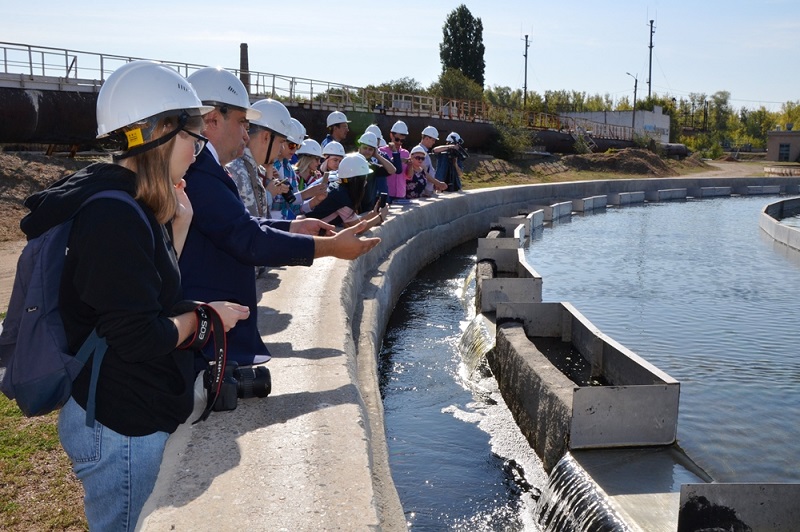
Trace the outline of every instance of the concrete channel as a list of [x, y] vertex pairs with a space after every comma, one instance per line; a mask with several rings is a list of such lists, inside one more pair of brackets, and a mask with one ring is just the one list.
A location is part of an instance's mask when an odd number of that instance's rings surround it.
[[[259, 305], [259, 327], [274, 356], [268, 366], [272, 373], [273, 393], [266, 399], [240, 400], [237, 410], [213, 414], [205, 423], [182, 425], [169, 442], [158, 484], [146, 507], [140, 523], [142, 530], [246, 529], [251, 530], [406, 530], [405, 518], [389, 469], [376, 361], [386, 323], [401, 292], [420, 269], [458, 244], [484, 236], [495, 224], [563, 202], [608, 195], [637, 201], [642, 193], [711, 187], [778, 187], [782, 193], [797, 194], [800, 177], [750, 178], [726, 178], [714, 177], [595, 181], [520, 186], [456, 193], [392, 208], [390, 220], [372, 232], [383, 240], [375, 250], [355, 261], [320, 259], [310, 268], [284, 268], [272, 270], [257, 284], [262, 293]], [[520, 266], [519, 275], [536, 284], [536, 273], [528, 266]], [[512, 247], [491, 252], [518, 260], [520, 251]], [[518, 243], [521, 231], [511, 231]], [[663, 378], [666, 389], [673, 383]]]

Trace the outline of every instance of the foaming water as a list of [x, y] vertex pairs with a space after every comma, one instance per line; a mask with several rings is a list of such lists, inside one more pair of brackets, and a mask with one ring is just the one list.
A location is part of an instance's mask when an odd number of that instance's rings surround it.
[[800, 269], [762, 238], [758, 224], [759, 211], [775, 198], [745, 197], [655, 204], [609, 209], [604, 213], [578, 217], [537, 234], [526, 254], [530, 263], [543, 277], [544, 301], [570, 301], [600, 329], [682, 382], [678, 431], [679, 445], [718, 482], [799, 482], [800, 440], [800, 336], [798, 298], [800, 291]]
[[542, 493], [536, 511], [538, 521], [545, 530], [551, 531], [627, 532], [629, 528], [608, 504], [606, 494], [601, 491], [581, 466], [567, 453], [552, 470], [547, 487]]
[[474, 315], [474, 254], [475, 242], [455, 249], [444, 258], [423, 269], [403, 293], [395, 308], [385, 333], [380, 365], [381, 392], [384, 400], [385, 424], [393, 479], [405, 511], [409, 528], [413, 530], [539, 530], [533, 520], [535, 499], [547, 480], [540, 462], [520, 432], [501, 397], [495, 380], [486, 366], [483, 355], [491, 346], [485, 329]]

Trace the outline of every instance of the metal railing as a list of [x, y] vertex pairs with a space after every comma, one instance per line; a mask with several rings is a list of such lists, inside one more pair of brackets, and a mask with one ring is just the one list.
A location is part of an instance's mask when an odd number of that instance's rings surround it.
[[[325, 81], [253, 71], [245, 73], [231, 69], [239, 77], [249, 78], [249, 92], [255, 98], [271, 97], [293, 105], [303, 105], [311, 108], [386, 112], [396, 115], [436, 117], [463, 121], [490, 122], [492, 106], [483, 101], [457, 100], [432, 96], [385, 92]], [[0, 42], [2, 53], [2, 68], [0, 72], [0, 86], [29, 86], [34, 77], [41, 86], [48, 84], [62, 88], [66, 85], [77, 90], [97, 90], [110, 73], [125, 63], [142, 58], [4, 42]], [[581, 130], [595, 138], [633, 140], [633, 130], [628, 127], [605, 124], [544, 113], [523, 113], [522, 122], [527, 128], [556, 130], [570, 133]], [[170, 66], [185, 77], [206, 65], [158, 60], [163, 64]], [[504, 110], [515, 114], [522, 111]]]

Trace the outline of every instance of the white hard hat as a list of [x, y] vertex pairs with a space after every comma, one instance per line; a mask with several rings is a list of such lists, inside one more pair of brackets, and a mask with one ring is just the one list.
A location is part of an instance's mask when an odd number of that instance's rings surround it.
[[293, 131], [290, 114], [287, 108], [281, 102], [271, 99], [262, 99], [252, 104], [251, 109], [259, 113], [259, 118], [251, 119], [251, 123], [262, 127], [284, 137], [288, 137]]
[[439, 139], [439, 133], [437, 129], [435, 127], [431, 126], [426, 126], [422, 131], [422, 136], [427, 136], [433, 138], [437, 140]]
[[300, 146], [296, 152], [297, 156], [304, 155], [310, 155], [322, 158], [322, 149], [320, 145], [316, 140], [312, 139], [305, 139]]
[[425, 155], [428, 153], [421, 145], [417, 145], [410, 151], [410, 155], [412, 155], [416, 153], [421, 153]]
[[358, 140], [358, 143], [378, 149], [378, 139], [374, 133], [370, 131], [366, 131]]
[[383, 137], [380, 129], [378, 125], [373, 124], [366, 127], [365, 132], [372, 132], [379, 139]]
[[454, 132], [451, 132], [446, 138], [446, 142], [451, 143], [457, 143], [462, 144], [463, 140], [458, 133]]
[[197, 115], [209, 112], [212, 108], [203, 105], [190, 84], [173, 69], [155, 62], [141, 60], [127, 63], [113, 72], [103, 84], [97, 97], [96, 114], [98, 127], [97, 138], [101, 138], [121, 128], [169, 111], [179, 111], [184, 110]]
[[192, 85], [203, 104], [221, 107], [226, 106], [233, 106], [246, 111], [246, 119], [255, 121], [260, 115], [258, 111], [251, 109], [248, 93], [242, 82], [232, 73], [220, 67], [207, 67], [198, 70], [188, 76], [188, 80]]
[[333, 155], [343, 157], [346, 155], [344, 148], [339, 142], [335, 141], [331, 141], [326, 144], [322, 151], [323, 156], [329, 155]]
[[292, 134], [286, 137], [289, 141], [299, 145], [301, 144], [305, 138], [306, 134], [306, 129], [300, 121], [292, 117], [290, 121], [292, 126]]
[[393, 133], [399, 134], [408, 135], [408, 128], [404, 121], [398, 120], [392, 127], [390, 131]]
[[358, 176], [365, 176], [372, 172], [366, 159], [360, 153], [352, 153], [345, 156], [339, 165], [338, 172], [338, 177], [341, 179], [346, 179]]
[[330, 127], [336, 124], [343, 123], [348, 123], [350, 122], [347, 118], [345, 114], [339, 111], [334, 111], [329, 114], [327, 118], [327, 127]]

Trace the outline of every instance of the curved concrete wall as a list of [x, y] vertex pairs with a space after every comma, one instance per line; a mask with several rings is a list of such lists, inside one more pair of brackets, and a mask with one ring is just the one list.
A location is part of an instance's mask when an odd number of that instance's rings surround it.
[[405, 519], [390, 475], [376, 362], [385, 327], [402, 290], [421, 268], [460, 243], [485, 235], [496, 220], [557, 202], [615, 193], [715, 186], [779, 185], [782, 191], [797, 190], [800, 178], [675, 178], [593, 181], [518, 186], [451, 194], [392, 209], [393, 217], [373, 232], [383, 240], [373, 251], [353, 262], [330, 259], [318, 260], [310, 269], [293, 268], [274, 270], [258, 286], [263, 292], [259, 307], [259, 326], [275, 357], [269, 365], [273, 375], [273, 392], [267, 400], [241, 401], [236, 411], [213, 414], [204, 424], [182, 426], [169, 442], [159, 482], [144, 514], [144, 530], [234, 528], [288, 529], [296, 530], [380, 528], [384, 530], [406, 530]]
[[800, 198], [792, 198], [783, 200], [767, 205], [763, 210], [759, 219], [759, 226], [772, 238], [776, 241], [796, 250], [800, 251], [800, 229], [780, 223], [783, 218], [791, 217], [800, 213]]

